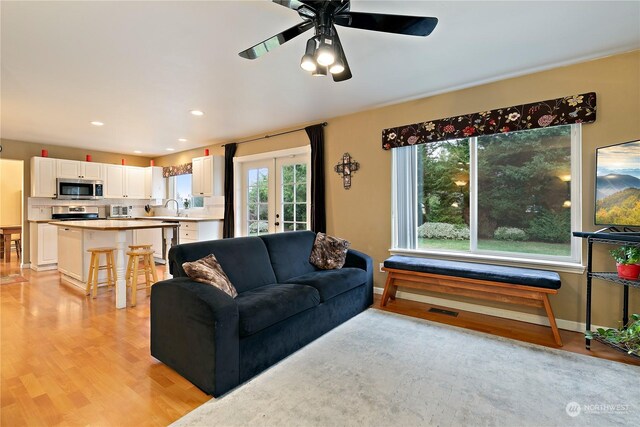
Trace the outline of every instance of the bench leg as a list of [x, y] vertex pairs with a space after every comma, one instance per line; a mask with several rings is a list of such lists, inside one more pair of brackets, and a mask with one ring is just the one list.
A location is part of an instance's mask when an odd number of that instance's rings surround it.
[[560, 346], [564, 346], [563, 345], [557, 325], [555, 319], [547, 294], [543, 294], [543, 302], [545, 310], [549, 319], [550, 324], [554, 337], [556, 344]]
[[395, 299], [395, 291], [390, 290], [393, 288], [397, 289], [397, 286], [394, 286], [393, 283], [394, 279], [393, 278], [393, 273], [388, 273], [388, 276], [385, 285], [380, 305], [382, 307], [384, 307], [388, 301], [388, 300], [391, 296], [391, 291], [393, 294], [393, 299]]

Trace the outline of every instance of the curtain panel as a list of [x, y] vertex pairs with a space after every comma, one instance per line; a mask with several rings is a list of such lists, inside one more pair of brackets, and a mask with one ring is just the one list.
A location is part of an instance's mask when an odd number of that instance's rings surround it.
[[223, 238], [230, 238], [234, 237], [234, 168], [233, 161], [237, 148], [237, 143], [227, 143], [225, 146], [225, 169], [224, 192], [225, 197], [223, 227]]
[[167, 178], [168, 177], [186, 174], [192, 174], [192, 163], [183, 164], [174, 166], [163, 167], [163, 177]]
[[596, 119], [596, 92], [587, 93], [549, 100], [457, 116], [407, 125], [382, 130], [382, 149], [387, 150], [394, 148], [446, 140], [548, 127], [581, 123], [593, 123]]
[[324, 148], [324, 124], [319, 124], [304, 128], [309, 138], [311, 147], [311, 231], [326, 233], [326, 217], [325, 194]]

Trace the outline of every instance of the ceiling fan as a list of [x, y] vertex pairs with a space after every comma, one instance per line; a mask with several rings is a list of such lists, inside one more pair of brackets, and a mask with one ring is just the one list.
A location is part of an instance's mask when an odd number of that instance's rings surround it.
[[307, 41], [305, 53], [301, 61], [301, 67], [316, 76], [331, 74], [334, 81], [338, 82], [350, 79], [352, 75], [336, 29], [335, 25], [374, 31], [417, 36], [428, 36], [438, 23], [438, 19], [434, 17], [423, 17], [355, 12], [350, 11], [350, 0], [272, 0], [273, 2], [298, 12], [303, 22], [265, 40], [239, 53], [241, 57], [248, 59], [255, 59], [296, 37], [314, 27], [315, 35]]

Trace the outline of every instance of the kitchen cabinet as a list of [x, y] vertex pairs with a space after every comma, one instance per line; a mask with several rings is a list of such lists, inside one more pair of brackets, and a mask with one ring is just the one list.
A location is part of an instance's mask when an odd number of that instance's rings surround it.
[[84, 281], [83, 267], [84, 267], [83, 230], [61, 227], [56, 227], [58, 230], [58, 270], [62, 273], [80, 281]]
[[58, 232], [57, 227], [46, 223], [38, 223], [32, 222], [30, 225], [30, 268], [36, 271], [55, 269], [58, 262]]
[[103, 172], [102, 174], [103, 165], [100, 163], [87, 162], [62, 159], [57, 159], [57, 178], [84, 179], [103, 180]]
[[144, 168], [118, 165], [106, 165], [105, 170], [105, 198], [116, 198], [118, 199], [125, 198], [145, 199], [145, 173]]
[[31, 197], [45, 197], [52, 198], [56, 196], [57, 191], [56, 187], [57, 165], [57, 160], [55, 159], [44, 157], [32, 157], [30, 162], [31, 192]]
[[156, 229], [141, 229], [133, 231], [133, 239], [135, 245], [147, 244], [151, 244], [154, 252], [154, 258], [163, 262], [164, 262], [163, 247], [163, 230], [158, 228]]
[[181, 244], [186, 243], [191, 243], [200, 241], [217, 240], [222, 238], [222, 220], [213, 220], [211, 221], [180, 221], [179, 235]]
[[216, 196], [223, 196], [224, 176], [224, 160], [223, 156], [206, 156], [192, 159], [192, 195], [196, 197], [199, 196], [207, 197]]
[[145, 199], [162, 199], [166, 198], [166, 180], [163, 176], [162, 172], [163, 168], [155, 166], [145, 167]]

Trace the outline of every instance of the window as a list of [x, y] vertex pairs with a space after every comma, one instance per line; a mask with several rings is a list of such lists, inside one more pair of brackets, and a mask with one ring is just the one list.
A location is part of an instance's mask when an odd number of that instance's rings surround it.
[[181, 210], [187, 207], [184, 202], [188, 202], [188, 208], [204, 206], [204, 197], [192, 197], [191, 193], [192, 187], [192, 174], [183, 174], [170, 177], [169, 180], [169, 198], [174, 198], [179, 202]]
[[394, 201], [394, 248], [415, 251], [457, 253], [466, 256], [500, 257], [567, 262], [580, 262], [579, 246], [571, 234], [572, 230], [578, 230], [580, 226], [579, 192], [580, 126], [574, 125], [555, 127], [422, 144], [417, 146], [394, 149], [394, 174], [396, 183]]

